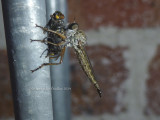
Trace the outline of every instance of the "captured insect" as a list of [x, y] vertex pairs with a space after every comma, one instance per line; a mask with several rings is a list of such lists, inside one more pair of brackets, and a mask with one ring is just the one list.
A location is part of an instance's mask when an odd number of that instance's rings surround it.
[[[47, 37], [46, 37], [42, 40], [32, 40], [31, 38], [31, 42], [35, 41], [45, 43], [49, 47], [45, 50], [44, 51], [40, 57], [42, 56], [45, 51], [48, 51], [47, 55], [46, 56], [47, 58], [48, 56], [50, 60], [51, 59], [55, 58], [57, 60], [60, 56], [60, 62], [58, 63], [45, 63], [40, 66], [37, 68], [33, 70], [30, 71], [34, 72], [46, 65], [57, 65], [62, 63], [63, 58], [65, 51], [65, 46], [60, 44], [64, 42], [64, 41], [60, 36], [51, 32], [47, 32], [48, 33]], [[56, 12], [52, 14], [54, 15], [50, 15], [51, 19], [49, 21], [46, 25], [45, 28], [56, 31], [59, 33], [64, 34], [64, 32], [65, 28], [63, 18], [64, 20], [64, 15], [59, 11], [54, 11]], [[45, 34], [46, 31], [44, 31]]]
[[[44, 27], [37, 25], [35, 26], [41, 28], [43, 31], [48, 33], [48, 39], [38, 40], [30, 40], [33, 41], [38, 41], [43, 43], [47, 43], [48, 47], [48, 54], [50, 59], [54, 58], [61, 57], [60, 62], [58, 63], [44, 63], [40, 66], [32, 71], [33, 72], [43, 67], [43, 66], [52, 65], [56, 65], [61, 64], [65, 52], [65, 48], [68, 47], [73, 47], [75, 51], [80, 64], [83, 70], [89, 79], [94, 85], [100, 97], [101, 97], [101, 93], [102, 94], [99, 86], [97, 82], [95, 77], [94, 72], [87, 54], [84, 47], [85, 47], [87, 39], [85, 33], [81, 30], [79, 30], [79, 25], [76, 23], [71, 23], [65, 28], [64, 24], [62, 22], [62, 27], [59, 27], [58, 25], [52, 26], [50, 26], [56, 24], [51, 19], [48, 25], [50, 27]], [[59, 17], [51, 18], [57, 21], [57, 18], [61, 18]], [[53, 48], [59, 48], [58, 50]], [[56, 13], [57, 13], [56, 11], [53, 15]], [[62, 21], [62, 20], [63, 19], [59, 20]], [[61, 13], [60, 16], [62, 15]], [[60, 40], [57, 40], [58, 39]]]

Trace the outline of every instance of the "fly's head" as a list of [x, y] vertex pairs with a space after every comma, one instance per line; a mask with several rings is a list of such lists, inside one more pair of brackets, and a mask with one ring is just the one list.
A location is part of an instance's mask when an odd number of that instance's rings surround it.
[[59, 11], [56, 11], [52, 14], [54, 15], [50, 15], [51, 19], [56, 20], [63, 20], [64, 19], [64, 15]]
[[65, 16], [59, 11], [55, 11], [52, 15], [49, 16], [51, 17], [49, 25], [52, 30], [56, 30], [57, 31], [58, 30], [60, 32], [64, 31], [64, 20]]
[[69, 24], [67, 28], [67, 29], [76, 31], [80, 28], [79, 27], [78, 23], [74, 22], [74, 23]]
[[86, 43], [87, 38], [86, 37], [85, 33], [81, 30], [79, 30], [79, 25], [78, 24], [74, 22], [74, 23], [69, 24], [67, 28], [66, 34], [67, 40], [66, 41], [70, 43], [72, 47], [73, 46], [75, 48], [77, 48], [78, 45], [85, 45]]

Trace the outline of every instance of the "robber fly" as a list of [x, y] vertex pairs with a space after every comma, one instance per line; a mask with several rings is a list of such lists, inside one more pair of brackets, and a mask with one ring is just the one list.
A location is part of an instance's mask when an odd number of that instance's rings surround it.
[[95, 78], [94, 72], [90, 61], [84, 47], [85, 47], [86, 41], [87, 39], [85, 33], [81, 30], [79, 30], [79, 26], [78, 24], [74, 22], [74, 23], [69, 24], [69, 25], [65, 34], [66, 36], [66, 43], [68, 43], [67, 46], [71, 47], [71, 46], [73, 47], [75, 51], [80, 64], [83, 70], [89, 79], [94, 85], [97, 90], [98, 93], [101, 98], [101, 91], [99, 86]]
[[[54, 34], [58, 35], [61, 39], [62, 39], [60, 43], [56, 44], [48, 41], [48, 44], [53, 45], [61, 46], [62, 48], [69, 47], [73, 47], [76, 53], [80, 64], [83, 70], [89, 79], [94, 85], [97, 90], [98, 93], [101, 98], [101, 91], [99, 86], [95, 78], [95, 77], [90, 61], [84, 48], [84, 47], [86, 43], [86, 36], [84, 32], [80, 30], [79, 31], [79, 26], [76, 22], [69, 24], [66, 29], [64, 33], [59, 33], [61, 32], [56, 31], [36, 25], [36, 26], [40, 28], [44, 31]], [[49, 65], [58, 65], [54, 63], [45, 63], [36, 69], [35, 70], [39, 69], [44, 66]], [[62, 49], [61, 54], [62, 54], [61, 59], [63, 59], [64, 52]]]
[[[46, 32], [48, 33], [47, 37], [46, 37], [42, 40], [32, 40], [31, 38], [31, 42], [36, 41], [44, 43], [49, 47], [45, 50], [44, 51], [40, 57], [42, 56], [45, 51], [48, 51], [47, 55], [46, 56], [47, 58], [48, 56], [50, 60], [51, 59], [55, 58], [57, 60], [60, 56], [61, 58], [59, 63], [45, 63], [40, 66], [37, 68], [33, 70], [30, 71], [34, 72], [43, 67], [43, 66], [50, 65], [57, 65], [62, 63], [63, 58], [65, 50], [65, 46], [63, 45], [59, 45], [64, 42], [62, 38], [58, 35], [51, 32]], [[64, 20], [64, 15], [59, 11], [54, 11], [56, 12], [52, 14], [54, 15], [50, 15], [51, 19], [49, 21], [46, 25], [45, 28], [55, 31], [59, 33], [64, 34], [64, 32], [65, 28], [63, 18]], [[47, 31], [43, 31], [44, 33]]]

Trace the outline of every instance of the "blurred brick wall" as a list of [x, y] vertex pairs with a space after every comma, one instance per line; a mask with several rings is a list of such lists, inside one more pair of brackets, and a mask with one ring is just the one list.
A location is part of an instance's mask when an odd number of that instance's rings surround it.
[[153, 58], [150, 62], [148, 70], [149, 74], [149, 79], [147, 81], [147, 99], [148, 97], [147, 107], [145, 113], [148, 115], [152, 114], [154, 111], [154, 114], [159, 115], [160, 115], [160, 96], [159, 98], [160, 94], [160, 45], [158, 45], [156, 52]]
[[73, 113], [78, 115], [83, 113], [84, 114], [90, 114], [92, 115], [108, 113], [113, 113], [111, 114], [122, 112], [120, 111], [125, 111], [126, 108], [123, 105], [122, 101], [118, 101], [117, 97], [119, 94], [122, 98], [123, 97], [125, 93], [125, 91], [121, 86], [128, 76], [128, 70], [125, 66], [125, 60], [123, 56], [124, 51], [128, 48], [120, 47], [112, 48], [108, 46], [100, 45], [96, 45], [92, 46], [88, 46], [87, 49], [86, 49], [92, 64], [99, 84], [102, 90], [102, 98], [100, 99], [96, 91], [96, 90], [87, 78], [76, 59], [75, 54], [74, 55], [72, 50], [71, 55], [72, 60], [71, 58], [72, 88], [72, 109]]
[[[159, 46], [157, 51], [154, 51], [158, 42], [155, 42], [158, 37], [160, 31], [156, 31], [156, 27], [160, 25], [160, 1], [158, 0], [84, 0], [68, 0], [69, 18], [69, 22], [73, 22], [75, 17], [77, 22], [80, 24], [80, 28], [86, 30], [92, 36], [88, 36], [90, 42], [94, 39], [97, 41], [104, 38], [102, 45], [96, 44], [90, 45], [86, 48], [97, 77], [103, 92], [103, 96], [100, 100], [95, 90], [81, 69], [74, 55], [73, 51], [71, 51], [71, 64], [70, 62], [72, 73], [72, 111], [74, 116], [91, 115], [89, 116], [107, 114], [111, 114], [111, 118], [116, 117], [112, 120], [117, 120], [116, 115], [124, 116], [123, 119], [129, 118], [140, 120], [145, 120], [144, 110], [148, 115], [152, 113], [158, 116], [160, 115], [159, 106], [160, 100], [159, 93], [159, 78], [158, 74], [159, 70]], [[11, 100], [11, 94], [9, 82], [9, 77], [6, 52], [0, 51], [0, 99], [0, 117], [9, 117], [13, 116], [13, 106]], [[105, 30], [101, 31], [100, 27], [109, 28], [108, 32], [112, 32], [110, 36], [106, 36]], [[141, 71], [141, 65], [145, 66], [143, 70], [149, 72], [144, 75], [143, 80], [141, 78], [145, 72]], [[132, 98], [129, 99], [122, 99], [128, 96]], [[148, 28], [155, 28], [154, 30], [147, 30]], [[145, 88], [144, 93], [140, 90]], [[141, 99], [141, 94], [145, 100]], [[136, 30], [141, 28], [140, 32]], [[133, 65], [127, 64], [132, 62]], [[92, 37], [94, 33], [96, 37]], [[130, 80], [129, 84], [125, 85]], [[144, 109], [143, 110], [138, 108], [140, 107]], [[126, 51], [128, 55], [126, 58]], [[145, 33], [142, 29], [146, 30]], [[112, 42], [113, 46], [109, 43]], [[147, 120], [152, 120], [152, 116], [150, 119]], [[145, 105], [141, 105], [142, 102]], [[152, 40], [155, 40], [153, 43]]]
[[[97, 36], [99, 31], [99, 27], [118, 27], [120, 30], [125, 29], [145, 29], [157, 27], [160, 25], [160, 0], [98, 0], [100, 1], [94, 0], [69, 0], [69, 22], [73, 21], [75, 16], [77, 22], [80, 24], [81, 29], [90, 30], [97, 29]], [[86, 93], [89, 97], [87, 100], [83, 99], [83, 95], [76, 98], [72, 100], [73, 106], [73, 112], [78, 114], [87, 112], [89, 114], [93, 114], [97, 113], [101, 114], [106, 112], [107, 113], [115, 113], [116, 105], [120, 104], [114, 99], [120, 90], [117, 86], [116, 82], [111, 85], [110, 82], [111, 78], [108, 77], [109, 70], [113, 76], [117, 74], [121, 74], [124, 78], [117, 78], [119, 82], [118, 85], [123, 85], [124, 82], [129, 74], [129, 70], [125, 67], [125, 63], [124, 52], [121, 53], [121, 57], [115, 57], [115, 60], [119, 59], [124, 61], [123, 62], [113, 66], [107, 67], [109, 66], [102, 65], [101, 56], [100, 58], [101, 54], [104, 58], [107, 54], [109, 49], [106, 49], [110, 46], [93, 46], [88, 48], [89, 56], [91, 57], [91, 61], [93, 61], [94, 67], [96, 74], [101, 79], [98, 79], [103, 88], [110, 94], [104, 93], [107, 96], [100, 101], [95, 98], [89, 96], [93, 96]], [[150, 66], [148, 62], [149, 70], [149, 79], [146, 83], [147, 94], [146, 99], [147, 103], [146, 105], [145, 112], [148, 113], [152, 112], [153, 114], [160, 115], [159, 108], [160, 99], [158, 90], [160, 88], [158, 82], [159, 79], [156, 73], [158, 73], [158, 59], [160, 58], [158, 51], [156, 58], [154, 58], [150, 64]], [[73, 74], [73, 79], [76, 87], [72, 89], [75, 96], [78, 89], [83, 89], [82, 87], [85, 81], [86, 80], [80, 80], [85, 77], [77, 77], [82, 76], [80, 71], [78, 71]], [[120, 51], [114, 47], [111, 49], [115, 49], [113, 53], [111, 53], [113, 56], [119, 53]], [[120, 71], [111, 71], [116, 66], [121, 67]], [[122, 107], [124, 103], [120, 103], [121, 105], [121, 112], [128, 108]], [[115, 61], [112, 59], [106, 58], [111, 63]], [[115, 93], [111, 90], [117, 87], [117, 91]], [[85, 102], [90, 99], [94, 100], [90, 103]], [[84, 88], [85, 92], [90, 88]], [[79, 81], [79, 83], [76, 83], [75, 80]], [[82, 86], [78, 87], [79, 84], [82, 84]], [[92, 56], [91, 53], [94, 54], [95, 57]], [[152, 47], [148, 47], [148, 51], [149, 49]], [[125, 92], [123, 89], [123, 95]], [[138, 40], [134, 40], [137, 41], [138, 46]], [[157, 62], [152, 62], [156, 60]], [[95, 66], [95, 61], [97, 61]], [[79, 75], [76, 77], [77, 73]], [[98, 101], [96, 103], [95, 99]], [[128, 46], [124, 46], [127, 47], [131, 48]], [[99, 41], [99, 39], [96, 40]], [[152, 41], [152, 39], [149, 40]], [[78, 93], [81, 94], [83, 93]]]
[[75, 16], [77, 22], [81, 25], [83, 29], [88, 29], [97, 28], [100, 26], [106, 26], [110, 25], [118, 27], [135, 27], [151, 27], [156, 26], [160, 24], [160, 1], [158, 0], [98, 0], [100, 1], [94, 0], [68, 0], [69, 2], [69, 21], [73, 21]]

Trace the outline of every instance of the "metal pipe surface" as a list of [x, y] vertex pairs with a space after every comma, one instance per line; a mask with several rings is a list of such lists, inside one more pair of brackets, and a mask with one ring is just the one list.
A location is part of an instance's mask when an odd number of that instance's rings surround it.
[[30, 70], [35, 68], [42, 64], [45, 60], [44, 58], [40, 58], [41, 53], [45, 50], [46, 46], [44, 44], [36, 42], [31, 43], [29, 39], [40, 39], [44, 38], [43, 32], [39, 28], [35, 28], [35, 24], [42, 25], [42, 26], [46, 24], [46, 6], [44, 0], [2, 0], [3, 14], [4, 17], [5, 31], [7, 46], [9, 60], [10, 72], [11, 81], [14, 101], [14, 105], [15, 119], [18, 120], [53, 120], [52, 100], [51, 91], [49, 88], [51, 88], [51, 85], [49, 73], [49, 67], [45, 67], [33, 73], [32, 74]]
[[[69, 65], [69, 61], [68, 50], [66, 50], [63, 62], [62, 64], [53, 66], [50, 66], [51, 71], [50, 76], [51, 74], [52, 87], [56, 89], [52, 91], [53, 108], [54, 120], [70, 120], [71, 118], [71, 96], [70, 98], [71, 93], [70, 78]], [[66, 0], [46, 0], [47, 18], [48, 21], [50, 19], [50, 15], [54, 13], [57, 10], [61, 11], [65, 16], [65, 23], [67, 20], [67, 4]], [[55, 60], [50, 60], [50, 62], [55, 62]], [[56, 62], [60, 60], [58, 58], [58, 60]], [[66, 91], [65, 89], [66, 87]]]

